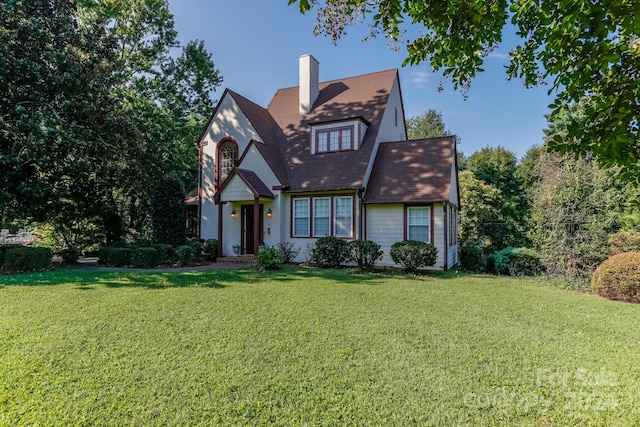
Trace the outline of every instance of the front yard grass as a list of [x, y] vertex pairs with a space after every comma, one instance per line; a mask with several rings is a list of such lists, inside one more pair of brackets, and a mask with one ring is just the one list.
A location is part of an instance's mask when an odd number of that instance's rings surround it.
[[511, 425], [640, 425], [640, 306], [608, 301], [590, 295], [554, 289], [532, 280], [449, 274], [409, 277], [289, 267], [272, 273], [260, 273], [247, 269], [202, 273], [130, 274], [66, 270], [0, 277], [0, 425]]

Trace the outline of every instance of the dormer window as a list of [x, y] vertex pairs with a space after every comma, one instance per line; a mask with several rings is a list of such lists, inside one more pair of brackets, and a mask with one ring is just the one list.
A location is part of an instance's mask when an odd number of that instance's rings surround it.
[[352, 150], [353, 148], [353, 126], [339, 128], [316, 130], [316, 153]]
[[356, 118], [337, 122], [317, 123], [311, 125], [311, 144], [310, 149], [312, 154], [334, 152], [358, 150], [362, 144], [369, 124], [362, 118]]

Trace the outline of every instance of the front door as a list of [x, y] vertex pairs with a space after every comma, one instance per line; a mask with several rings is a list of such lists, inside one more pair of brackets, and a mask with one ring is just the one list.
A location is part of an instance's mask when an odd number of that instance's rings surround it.
[[[242, 229], [241, 244], [241, 254], [254, 254], [254, 241], [255, 230], [254, 223], [254, 205], [241, 205], [241, 225]], [[262, 244], [263, 232], [263, 205], [259, 204], [259, 227], [258, 234], [259, 244]]]

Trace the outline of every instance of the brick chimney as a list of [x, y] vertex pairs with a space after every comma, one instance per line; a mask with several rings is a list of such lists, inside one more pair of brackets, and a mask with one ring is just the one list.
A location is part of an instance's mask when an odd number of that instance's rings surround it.
[[319, 63], [311, 54], [307, 54], [299, 56], [299, 114], [308, 114], [311, 110], [314, 103], [319, 93]]

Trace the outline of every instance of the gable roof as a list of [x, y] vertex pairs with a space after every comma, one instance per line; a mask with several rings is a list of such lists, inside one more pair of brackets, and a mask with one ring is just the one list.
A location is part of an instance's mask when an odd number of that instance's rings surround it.
[[456, 147], [455, 136], [440, 137], [417, 140], [381, 143], [378, 150], [367, 190], [365, 196], [365, 203], [426, 203], [449, 200], [451, 187], [458, 184], [451, 181], [452, 168], [456, 166]]
[[[278, 146], [287, 180], [286, 185], [288, 191], [313, 191], [355, 189], [361, 188], [387, 102], [398, 73], [395, 69], [320, 83], [320, 91], [310, 113], [305, 115], [299, 114], [298, 86], [277, 90], [267, 109], [281, 130]], [[352, 118], [364, 118], [370, 125], [359, 150], [350, 151], [310, 154], [310, 126], [315, 123], [325, 123]]]
[[220, 188], [216, 193], [215, 197], [217, 202], [221, 201], [225, 188], [232, 182], [232, 178], [236, 176], [242, 180], [254, 197], [263, 198], [275, 198], [275, 196], [258, 176], [255, 172], [249, 170], [238, 168], [234, 168], [232, 171], [222, 184]]
[[272, 170], [280, 182], [285, 185], [287, 178], [282, 156], [278, 147], [280, 142], [284, 139], [284, 135], [278, 125], [267, 110], [235, 92], [228, 90], [228, 92], [237, 104], [262, 139], [262, 142], [255, 141], [251, 141], [258, 150]]

